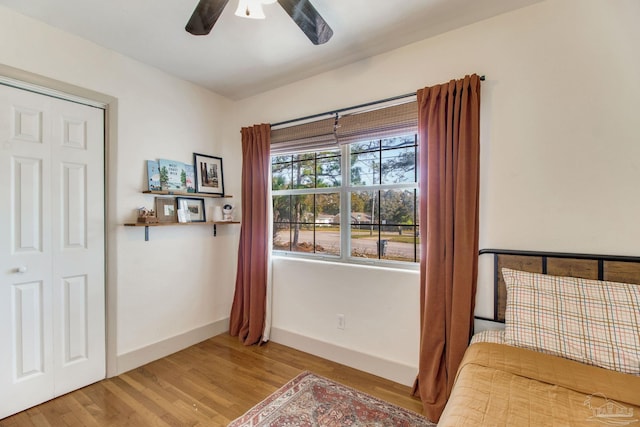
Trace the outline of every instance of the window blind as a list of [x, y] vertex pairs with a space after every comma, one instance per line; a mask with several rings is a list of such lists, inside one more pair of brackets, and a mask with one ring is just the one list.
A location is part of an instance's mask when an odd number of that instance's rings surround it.
[[336, 134], [339, 144], [347, 144], [359, 141], [382, 139], [395, 136], [417, 133], [418, 127], [418, 110], [416, 101], [401, 104], [353, 114], [347, 113], [339, 118]]
[[360, 141], [372, 140], [417, 133], [418, 124], [417, 103], [414, 98], [407, 98], [408, 102], [400, 103], [396, 100], [394, 105], [378, 107], [367, 105], [368, 109], [360, 112], [356, 108], [341, 110], [340, 114], [334, 112], [332, 117], [272, 130], [271, 135], [271, 153], [277, 155], [296, 152], [313, 151], [319, 151], [338, 148], [340, 145]]
[[334, 132], [336, 123], [336, 118], [334, 116], [330, 118], [308, 122], [303, 124], [277, 129], [271, 131], [271, 155], [279, 155], [296, 152], [313, 151], [319, 151], [338, 148], [336, 137]]

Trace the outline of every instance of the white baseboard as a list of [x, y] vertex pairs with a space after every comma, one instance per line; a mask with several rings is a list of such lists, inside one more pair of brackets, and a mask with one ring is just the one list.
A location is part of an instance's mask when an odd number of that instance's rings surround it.
[[339, 363], [411, 387], [414, 383], [418, 371], [417, 367], [406, 365], [402, 363], [385, 359], [367, 354], [288, 331], [276, 328], [272, 328], [270, 337], [271, 341]]
[[225, 332], [229, 331], [229, 319], [226, 318], [192, 330], [187, 332], [127, 353], [117, 356], [117, 371], [116, 375], [118, 375], [171, 354]]

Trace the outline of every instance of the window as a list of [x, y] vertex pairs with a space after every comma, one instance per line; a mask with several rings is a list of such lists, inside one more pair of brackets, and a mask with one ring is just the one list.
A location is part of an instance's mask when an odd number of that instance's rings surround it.
[[297, 255], [336, 259], [349, 262], [380, 263], [416, 263], [419, 259], [419, 252], [417, 173], [417, 103], [414, 96], [408, 95], [283, 123], [296, 125], [283, 127], [273, 126], [271, 133], [273, 215], [273, 250]]
[[273, 250], [327, 257], [353, 262], [417, 262], [419, 258], [417, 175], [417, 138], [415, 133], [378, 139], [362, 140], [320, 151], [289, 154], [277, 154], [272, 157], [273, 234]]
[[325, 254], [336, 256], [341, 256], [340, 230], [341, 185], [342, 181], [340, 149], [328, 151], [300, 154], [272, 156], [273, 221], [273, 250]]
[[373, 258], [398, 261], [415, 262], [419, 259], [418, 250], [419, 246], [417, 190], [417, 146], [416, 135], [349, 144], [350, 185], [346, 188], [350, 204], [349, 209], [350, 257]]

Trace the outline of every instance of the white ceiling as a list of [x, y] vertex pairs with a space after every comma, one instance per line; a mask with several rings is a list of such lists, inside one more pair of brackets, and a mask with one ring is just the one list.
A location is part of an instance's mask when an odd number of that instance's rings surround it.
[[206, 36], [192, 36], [183, 29], [199, 0], [0, 0], [0, 4], [177, 76], [208, 88], [231, 99], [239, 99], [289, 83], [429, 37], [541, 1], [533, 0], [311, 0], [313, 4], [334, 31], [334, 37], [324, 45], [313, 45], [290, 18], [278, 3], [264, 6], [266, 20], [243, 19], [234, 15], [238, 0], [230, 0], [210, 34]]

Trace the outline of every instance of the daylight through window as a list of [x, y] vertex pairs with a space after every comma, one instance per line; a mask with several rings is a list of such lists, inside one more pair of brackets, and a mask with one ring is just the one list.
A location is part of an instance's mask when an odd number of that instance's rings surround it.
[[418, 154], [417, 137], [416, 133], [356, 142], [320, 151], [272, 155], [273, 233], [273, 250], [353, 262], [418, 262], [419, 256], [418, 202], [417, 190], [418, 174], [417, 162]]

